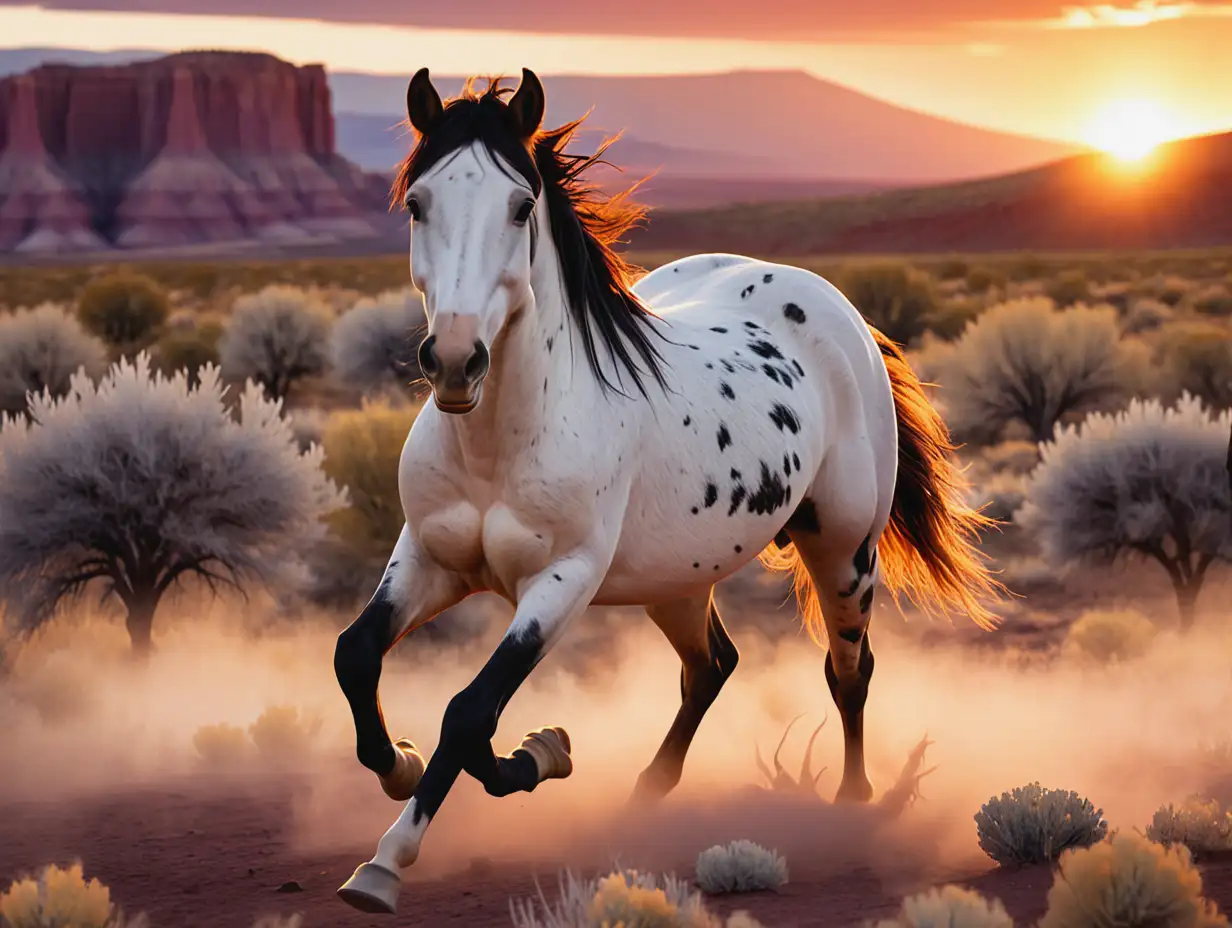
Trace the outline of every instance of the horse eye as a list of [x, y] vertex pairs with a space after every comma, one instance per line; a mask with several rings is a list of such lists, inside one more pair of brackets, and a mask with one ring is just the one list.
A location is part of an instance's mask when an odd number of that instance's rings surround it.
[[527, 198], [520, 206], [513, 220], [516, 225], [524, 225], [528, 220], [535, 206], [535, 201]]
[[421, 213], [419, 201], [414, 196], [406, 198], [405, 207], [413, 221], [419, 221]]

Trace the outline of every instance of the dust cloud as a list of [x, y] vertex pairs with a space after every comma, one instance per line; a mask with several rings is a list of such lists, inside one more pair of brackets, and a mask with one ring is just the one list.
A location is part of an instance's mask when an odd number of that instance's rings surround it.
[[[922, 798], [895, 821], [877, 811], [758, 791], [755, 744], [768, 762], [789, 720], [802, 713], [782, 750], [784, 767], [797, 774], [807, 737], [828, 715], [813, 754], [822, 797], [832, 798], [842, 771], [842, 729], [824, 681], [822, 652], [802, 634], [768, 638], [763, 627], [789, 628], [789, 611], [759, 622], [719, 592], [742, 660], [696, 736], [679, 790], [652, 811], [625, 805], [638, 774], [655, 753], [679, 703], [679, 663], [667, 643], [638, 610], [591, 610], [509, 704], [494, 742], [499, 753], [512, 750], [525, 732], [547, 724], [564, 725], [572, 738], [575, 772], [570, 779], [542, 784], [534, 793], [494, 799], [463, 775], [428, 833], [414, 875], [428, 876], [486, 861], [522, 860], [685, 868], [704, 846], [747, 836], [787, 855], [794, 880], [856, 862], [905, 879], [982, 870], [990, 864], [977, 847], [973, 815], [987, 798], [1031, 781], [1078, 792], [1103, 809], [1113, 828], [1144, 828], [1156, 808], [1203, 787], [1212, 774], [1204, 746], [1232, 737], [1232, 638], [1216, 630], [1201, 630], [1185, 641], [1164, 631], [1147, 657], [1118, 667], [1030, 657], [1011, 648], [924, 645], [874, 620], [876, 667], [865, 715], [868, 770], [878, 795], [895, 781], [910, 751], [926, 734], [932, 741], [925, 764], [939, 768], [921, 782]], [[246, 728], [269, 706], [288, 705], [321, 721], [308, 752], [281, 759], [294, 776], [274, 783], [293, 795], [288, 826], [303, 853], [352, 852], [362, 862], [400, 810], [354, 758], [350, 717], [331, 670], [334, 638], [345, 622], [332, 617], [270, 627], [254, 638], [251, 623], [270, 603], [211, 603], [183, 598], [166, 607], [156, 654], [144, 669], [130, 661], [121, 624], [97, 618], [52, 627], [27, 645], [0, 686], [0, 799], [65, 802], [102, 792], [173, 785], [177, 791], [269, 788], [269, 776], [204, 767], [192, 741], [199, 728], [224, 722]], [[387, 659], [380, 691], [392, 736], [412, 738], [426, 754], [436, 742], [444, 706], [471, 679], [501, 635], [508, 614], [495, 607], [492, 627], [466, 647], [409, 638]]]

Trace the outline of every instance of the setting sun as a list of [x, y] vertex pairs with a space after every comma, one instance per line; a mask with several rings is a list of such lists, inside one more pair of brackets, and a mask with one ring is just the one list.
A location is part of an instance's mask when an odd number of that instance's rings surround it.
[[1088, 142], [1124, 161], [1137, 161], [1148, 155], [1161, 143], [1176, 137], [1178, 133], [1170, 114], [1155, 101], [1143, 99], [1124, 99], [1111, 104], [1101, 111], [1086, 133]]

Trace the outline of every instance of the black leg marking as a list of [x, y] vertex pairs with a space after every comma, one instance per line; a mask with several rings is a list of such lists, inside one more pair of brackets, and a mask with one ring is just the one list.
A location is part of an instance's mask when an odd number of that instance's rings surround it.
[[806, 320], [805, 312], [796, 304], [788, 302], [783, 308], [783, 315], [790, 321], [797, 324], [803, 324]]
[[870, 585], [861, 598], [859, 604], [860, 612], [865, 615], [870, 611], [875, 592], [875, 586]]
[[532, 791], [539, 783], [538, 769], [529, 753], [517, 749], [511, 757], [496, 757], [491, 745], [501, 713], [516, 690], [526, 679], [542, 657], [543, 639], [537, 622], [531, 621], [518, 639], [504, 638], [471, 684], [454, 697], [445, 710], [439, 743], [415, 792], [416, 808], [415, 822], [434, 816], [460, 773], [464, 770], [482, 783], [489, 794], [500, 797], [516, 791]]
[[872, 564], [872, 554], [870, 550], [871, 535], [866, 535], [855, 555], [853, 559], [853, 566], [857, 573], [862, 576], [871, 572]]
[[334, 667], [337, 680], [351, 708], [357, 737], [356, 752], [361, 764], [381, 776], [388, 775], [394, 768], [396, 757], [383, 717], [378, 696], [378, 689], [384, 655], [393, 644], [395, 608], [379, 588], [377, 593], [354, 622], [338, 636], [334, 658]]

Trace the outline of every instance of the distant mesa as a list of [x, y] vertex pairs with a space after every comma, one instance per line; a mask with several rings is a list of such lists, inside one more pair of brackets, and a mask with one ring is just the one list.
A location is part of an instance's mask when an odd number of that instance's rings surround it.
[[388, 179], [362, 171], [336, 152], [330, 90], [322, 66], [299, 67], [262, 53], [188, 52], [119, 66], [46, 65], [0, 81], [0, 252], [36, 254], [125, 249], [158, 249], [241, 242], [257, 245], [330, 243], [387, 236], [391, 225], [385, 210]]

